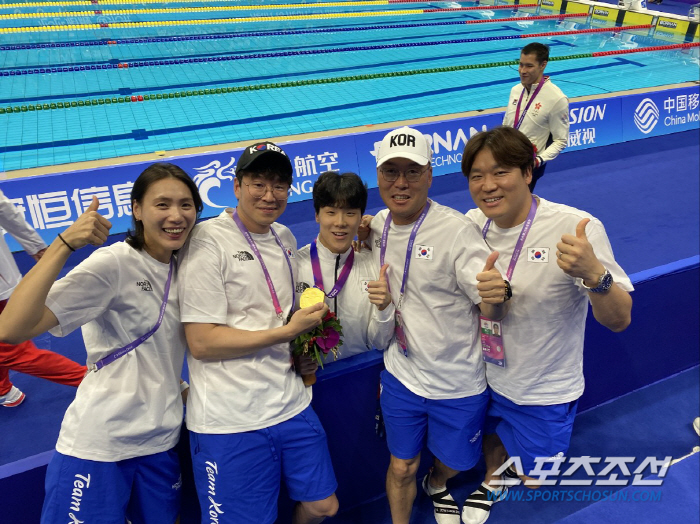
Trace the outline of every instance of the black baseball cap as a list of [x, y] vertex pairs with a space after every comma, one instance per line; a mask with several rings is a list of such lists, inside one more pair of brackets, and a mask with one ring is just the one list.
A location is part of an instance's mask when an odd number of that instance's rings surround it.
[[280, 168], [283, 174], [288, 177], [291, 177], [293, 173], [293, 168], [290, 160], [286, 153], [278, 146], [271, 142], [264, 141], [256, 143], [246, 147], [240, 157], [236, 167], [237, 170], [248, 170], [262, 158]]

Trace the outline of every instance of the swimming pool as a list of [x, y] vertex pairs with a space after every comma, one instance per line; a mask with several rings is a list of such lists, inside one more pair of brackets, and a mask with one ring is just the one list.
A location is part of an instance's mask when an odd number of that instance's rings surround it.
[[[675, 83], [698, 79], [698, 48], [606, 56], [590, 56], [595, 52], [645, 48], [683, 42], [682, 37], [651, 38], [649, 26], [613, 32], [614, 23], [575, 15], [560, 19], [540, 7], [489, 6], [472, 2], [315, 2], [257, 5], [247, 2], [129, 2], [95, 0], [74, 2], [21, 2], [0, 6], [0, 172], [159, 151], [329, 130], [501, 107], [517, 77], [515, 62], [523, 45], [536, 40], [550, 44], [552, 60], [546, 71], [570, 98]], [[602, 32], [580, 32], [594, 27]]]

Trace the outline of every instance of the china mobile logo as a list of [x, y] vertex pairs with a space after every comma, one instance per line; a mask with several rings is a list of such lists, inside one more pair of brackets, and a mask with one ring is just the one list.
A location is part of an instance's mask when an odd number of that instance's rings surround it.
[[[229, 162], [223, 166], [219, 160], [215, 160], [204, 166], [194, 168], [195, 173], [193, 180], [198, 188], [202, 199], [208, 206], [216, 208], [224, 208], [228, 205], [220, 205], [213, 202], [208, 195], [209, 191], [215, 187], [221, 189], [222, 181], [227, 180], [233, 181], [235, 174], [235, 158], [231, 157]], [[229, 196], [234, 193], [232, 190], [227, 193]]]
[[[526, 474], [530, 479], [525, 481], [525, 485], [558, 486], [628, 486], [633, 475], [631, 486], [661, 486], [672, 459], [670, 456], [660, 459], [653, 457], [646, 457], [632, 473], [627, 465], [638, 460], [634, 457], [568, 457], [568, 466], [567, 470], [562, 471], [563, 464], [567, 462], [567, 458], [561, 453], [553, 457], [535, 457], [535, 468]], [[493, 475], [502, 475], [511, 465], [521, 476], [524, 472], [520, 457], [510, 457]], [[512, 485], [521, 481], [514, 481], [503, 475], [504, 480], [496, 481], [496, 485]], [[652, 475], [657, 475], [657, 479], [643, 479], [643, 474], [647, 467]], [[582, 470], [587, 478], [571, 478], [578, 470]], [[550, 465], [545, 469], [545, 465]]]
[[649, 98], [645, 98], [640, 103], [635, 110], [634, 115], [634, 120], [635, 124], [642, 133], [647, 134], [651, 132], [658, 122], [660, 113], [658, 108], [654, 102]]
[[218, 474], [218, 465], [214, 462], [205, 461], [206, 466], [205, 470], [207, 474], [208, 489], [207, 491], [209, 503], [208, 512], [209, 519], [210, 524], [219, 524], [219, 516], [225, 512], [221, 509], [222, 503], [217, 503], [215, 499], [216, 495], [216, 481]]

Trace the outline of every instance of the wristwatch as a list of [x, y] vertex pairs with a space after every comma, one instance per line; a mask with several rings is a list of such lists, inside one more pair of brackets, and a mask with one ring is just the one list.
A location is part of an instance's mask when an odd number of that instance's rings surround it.
[[505, 279], [504, 280], [504, 286], [505, 288], [504, 303], [512, 298], [512, 289], [509, 281]]
[[613, 278], [608, 269], [605, 267], [604, 273], [599, 277], [598, 282], [596, 287], [590, 287], [586, 286], [585, 282], [582, 278], [581, 282], [584, 288], [586, 288], [589, 292], [594, 293], [605, 293], [609, 291], [612, 286], [613, 282]]

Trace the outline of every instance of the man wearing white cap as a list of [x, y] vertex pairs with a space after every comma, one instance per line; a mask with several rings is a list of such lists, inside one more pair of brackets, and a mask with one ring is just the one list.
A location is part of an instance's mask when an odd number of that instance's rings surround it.
[[394, 524], [408, 524], [417, 489], [415, 477], [425, 442], [435, 457], [434, 467], [423, 480], [423, 488], [432, 498], [438, 524], [460, 524], [459, 507], [446, 489], [446, 481], [460, 471], [472, 468], [479, 461], [482, 427], [488, 398], [479, 342], [478, 312], [494, 320], [502, 318], [506, 311], [509, 288], [494, 265], [498, 254], [490, 252], [475, 226], [460, 213], [428, 199], [428, 191], [432, 183], [431, 148], [426, 136], [414, 129], [404, 127], [386, 134], [377, 151], [377, 170], [380, 195], [387, 207], [372, 220], [369, 240], [377, 267], [389, 264], [388, 281], [396, 310], [396, 331], [384, 357], [386, 368], [381, 377], [381, 401], [391, 459], [387, 477], [387, 492]]

